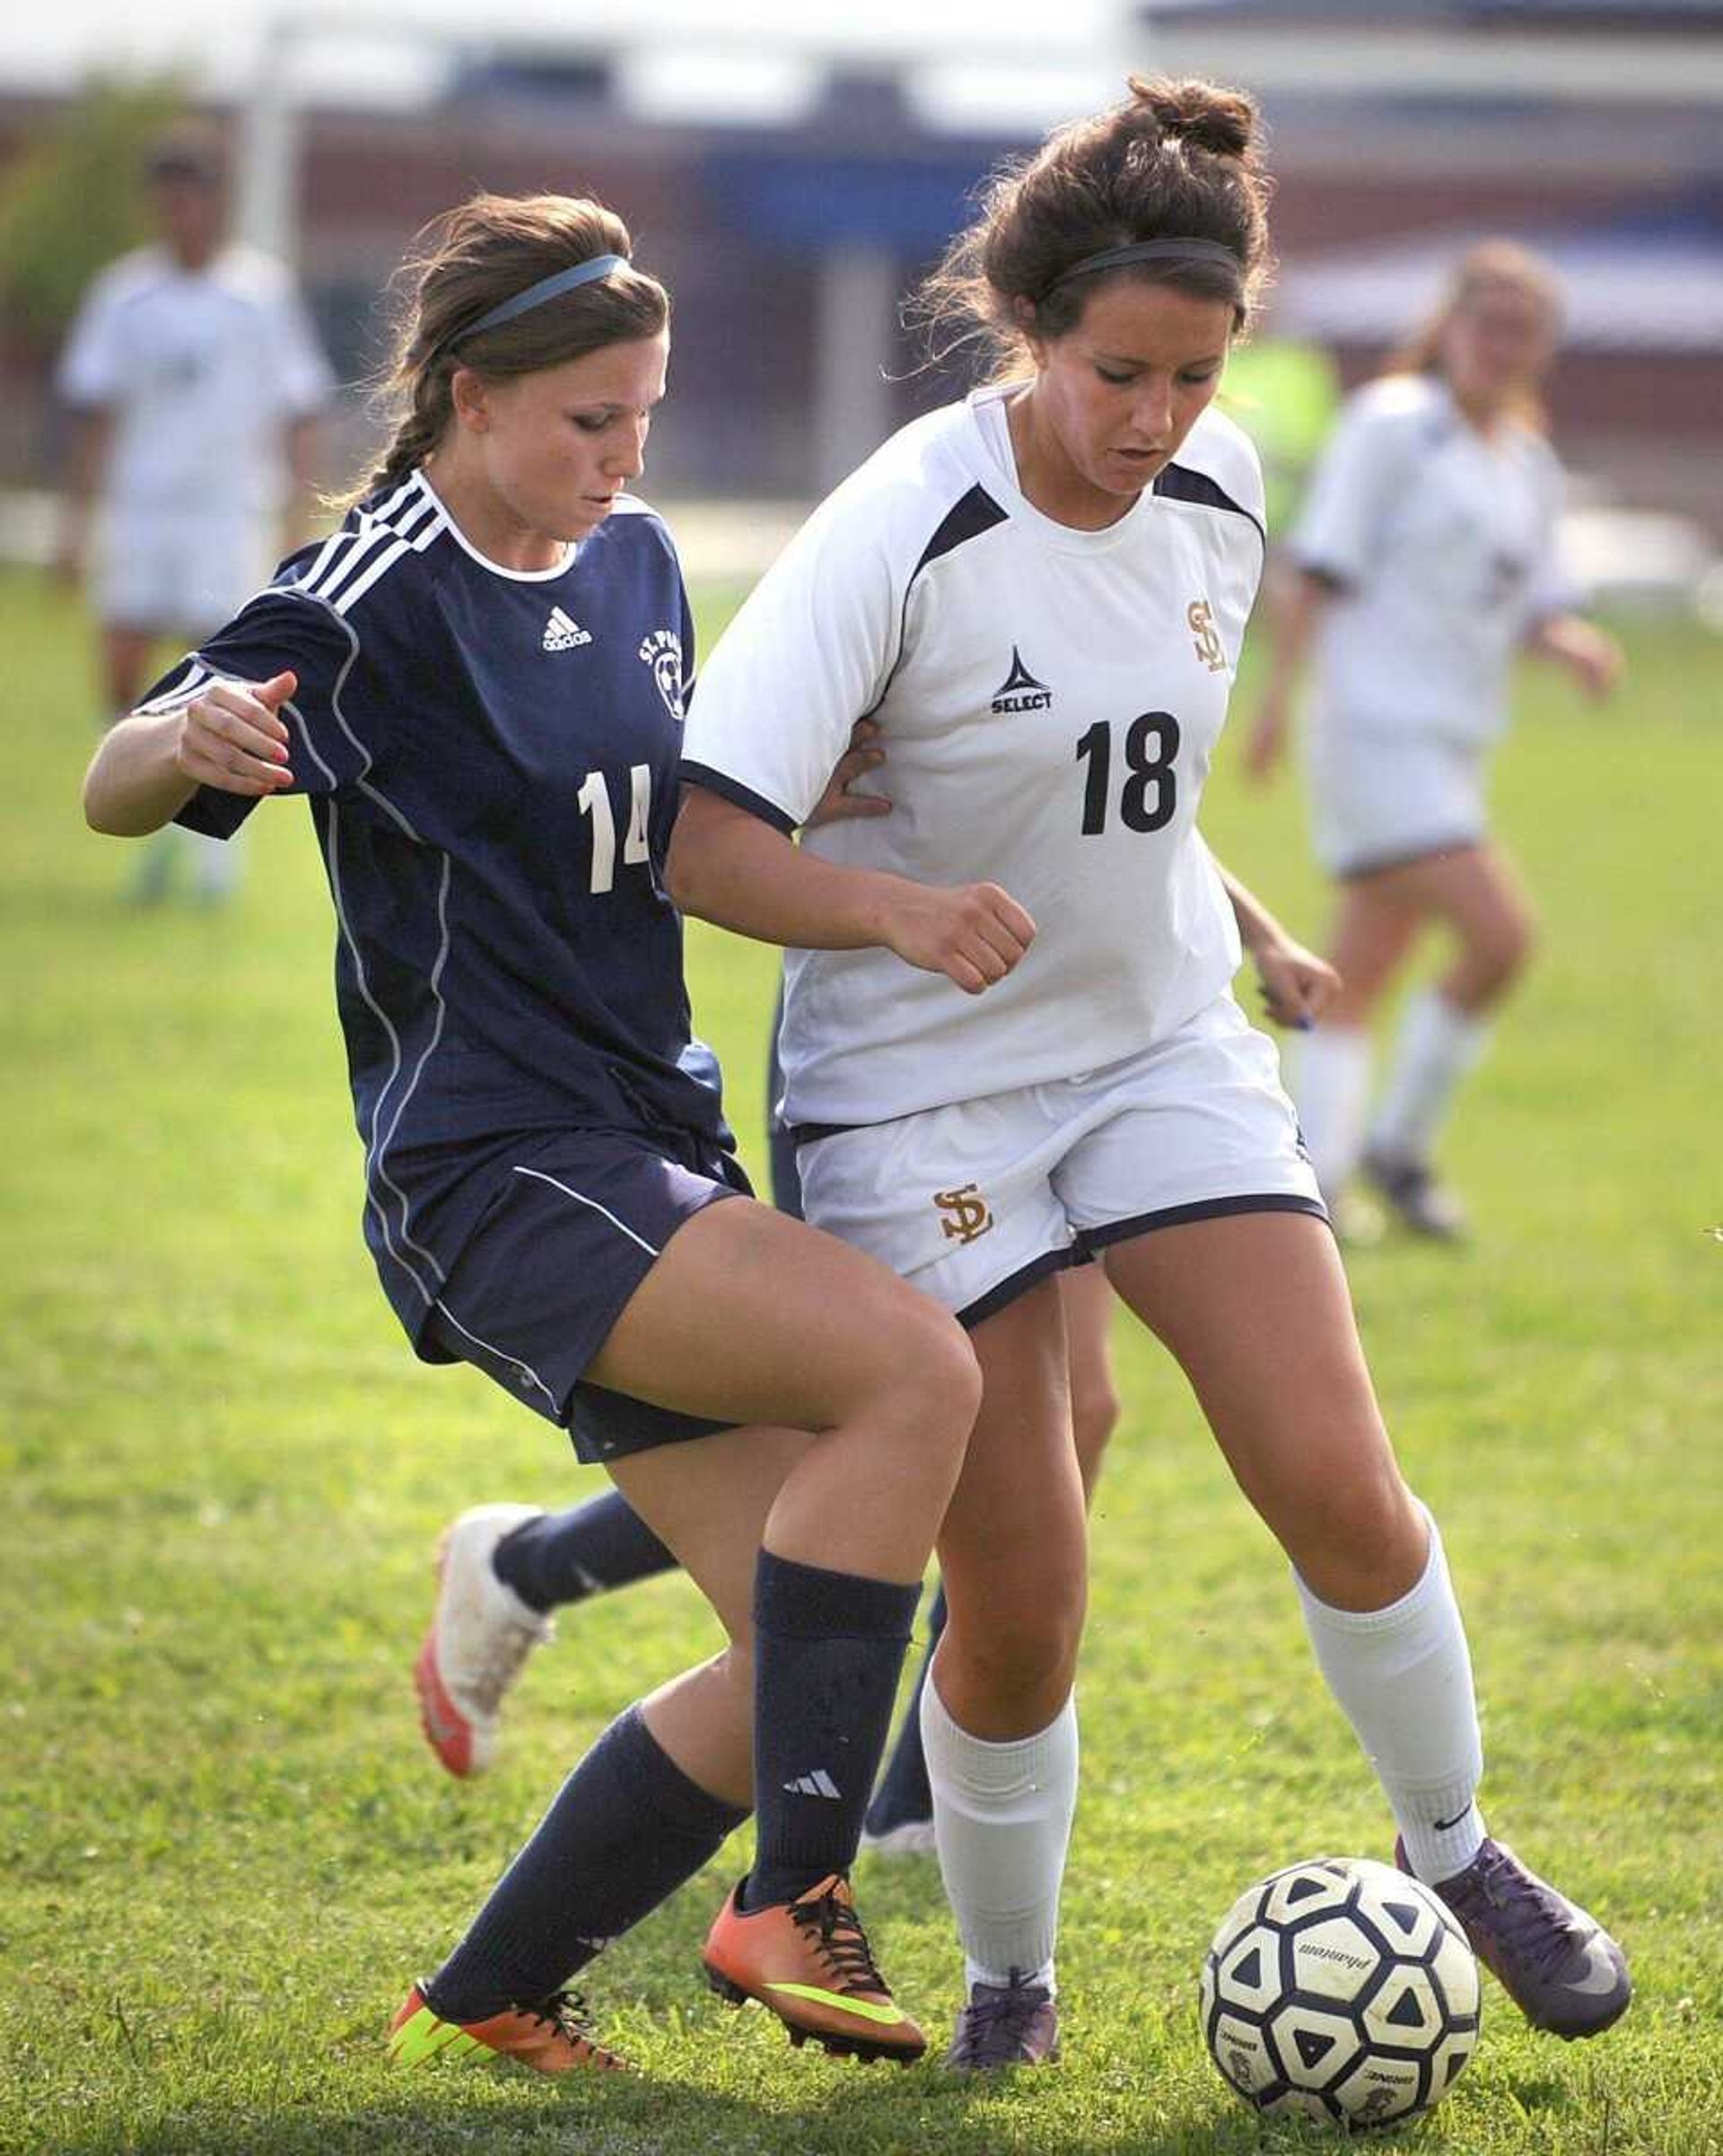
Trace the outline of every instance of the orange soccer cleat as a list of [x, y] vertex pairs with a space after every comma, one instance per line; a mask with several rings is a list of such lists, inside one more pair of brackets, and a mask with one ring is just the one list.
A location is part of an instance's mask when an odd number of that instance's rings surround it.
[[894, 2003], [888, 1986], [877, 1968], [847, 1881], [835, 1873], [790, 1903], [774, 1903], [749, 1911], [739, 1907], [739, 1887], [733, 1890], [711, 1929], [703, 1958], [709, 1982], [722, 1995], [738, 2004], [751, 1997], [784, 2022], [793, 2046], [813, 2038], [834, 2056], [852, 2056], [863, 2062], [889, 2057], [907, 2064], [922, 2056], [927, 2044], [922, 2030]]
[[470, 2024], [442, 2021], [427, 2003], [416, 1985], [391, 2021], [387, 2050], [391, 2063], [410, 2067], [438, 2061], [485, 2064], [505, 2058], [547, 2074], [582, 2070], [626, 2070], [626, 2062], [599, 2044], [591, 2033], [580, 1998], [567, 1992], [554, 1995], [536, 2009], [512, 2009]]

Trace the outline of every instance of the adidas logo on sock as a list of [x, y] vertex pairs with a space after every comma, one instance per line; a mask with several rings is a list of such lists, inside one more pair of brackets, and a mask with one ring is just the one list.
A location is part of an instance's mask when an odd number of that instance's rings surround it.
[[811, 1774], [797, 1777], [781, 1785], [789, 1793], [840, 1801], [842, 1794], [824, 1769], [817, 1769]]
[[547, 651], [557, 651], [591, 643], [591, 633], [579, 626], [559, 606], [552, 608], [542, 636], [542, 648]]

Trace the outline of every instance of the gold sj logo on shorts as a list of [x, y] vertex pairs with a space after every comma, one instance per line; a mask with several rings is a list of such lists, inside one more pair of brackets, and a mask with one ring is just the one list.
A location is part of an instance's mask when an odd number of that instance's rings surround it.
[[944, 1236], [967, 1245], [994, 1226], [993, 1218], [975, 1183], [970, 1183], [949, 1191], [933, 1193], [932, 1201], [943, 1215], [941, 1225]]
[[1227, 663], [1225, 653], [1213, 622], [1211, 605], [1206, 598], [1197, 598], [1189, 603], [1186, 611], [1187, 624], [1194, 635], [1197, 655], [1211, 671], [1224, 671]]

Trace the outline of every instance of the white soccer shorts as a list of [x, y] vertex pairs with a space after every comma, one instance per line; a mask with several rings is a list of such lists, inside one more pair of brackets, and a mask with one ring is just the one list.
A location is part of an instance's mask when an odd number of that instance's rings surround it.
[[1313, 844], [1319, 860], [1330, 874], [1344, 879], [1482, 842], [1488, 830], [1484, 787], [1486, 746], [1420, 733], [1367, 733], [1316, 725], [1310, 730], [1307, 764]]
[[144, 515], [116, 506], [104, 519], [100, 565], [92, 594], [98, 617], [104, 624], [200, 640], [227, 623], [268, 580], [276, 563], [272, 550], [277, 529], [276, 519], [216, 510], [193, 514]]
[[1036, 1280], [1128, 1235], [1218, 1215], [1256, 1210], [1298, 1210], [1325, 1218], [1314, 1173], [1300, 1146], [1294, 1111], [1280, 1082], [1278, 1050], [1225, 994], [1162, 1043], [1100, 1069], [895, 1120], [815, 1136], [798, 1150], [807, 1219], [878, 1258], [971, 1325], [1003, 1306]]

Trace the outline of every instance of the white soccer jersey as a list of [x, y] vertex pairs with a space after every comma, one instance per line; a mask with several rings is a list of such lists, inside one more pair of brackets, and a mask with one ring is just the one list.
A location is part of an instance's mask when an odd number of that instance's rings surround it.
[[905, 428], [827, 500], [761, 581], [701, 672], [687, 726], [684, 774], [792, 830], [815, 806], [861, 714], [882, 728], [890, 816], [825, 825], [804, 842], [825, 858], [946, 886], [988, 879], [1008, 890], [1036, 921], [1037, 938], [1014, 973], [976, 998], [881, 949], [791, 954], [782, 1042], [787, 1115], [795, 1123], [870, 1123], [1101, 1067], [1168, 1035], [1226, 987], [1240, 958], [1231, 912], [1195, 818], [1263, 562], [1262, 484], [1255, 454], [1240, 431], [1211, 409], [1195, 425], [1176, 460], [1121, 519], [1103, 531], [1075, 530], [1042, 515], [1019, 492], [1006, 423], [1008, 388], [987, 389]]
[[67, 404], [111, 411], [117, 426], [103, 492], [118, 515], [173, 515], [211, 509], [267, 515], [284, 498], [283, 429], [293, 420], [316, 413], [328, 398], [333, 378], [306, 320], [292, 276], [283, 265], [252, 249], [232, 246], [198, 271], [187, 271], [164, 248], [142, 249], [110, 266], [97, 280], [74, 325], [57, 380]]
[[1561, 467], [1542, 437], [1512, 422], [1487, 439], [1464, 419], [1445, 386], [1428, 376], [1395, 376], [1371, 383], [1350, 398], [1317, 468], [1291, 545], [1301, 565], [1336, 582], [1337, 597], [1322, 617], [1312, 655], [1311, 704], [1316, 725], [1347, 732], [1421, 732], [1474, 743], [1495, 738], [1505, 724], [1509, 674], [1515, 650], [1536, 620], [1571, 606], [1575, 596], [1558, 569], [1554, 541], [1561, 493]]

